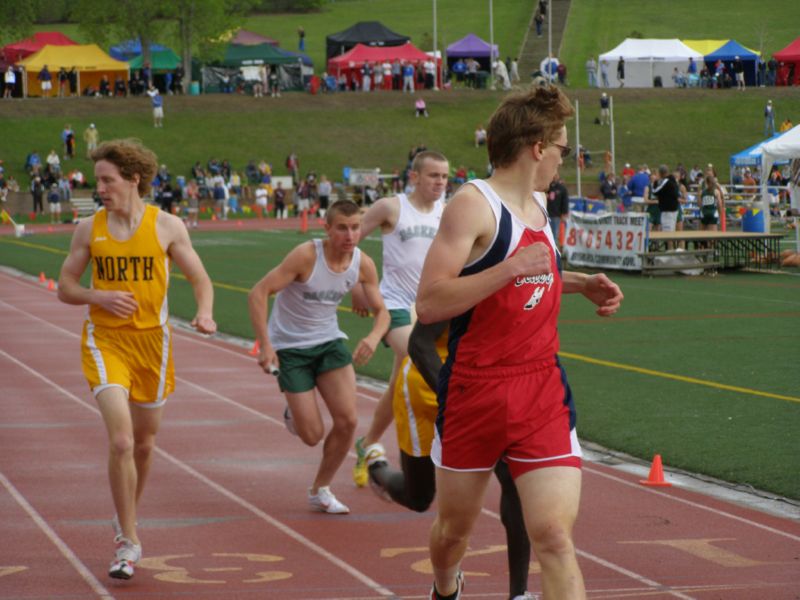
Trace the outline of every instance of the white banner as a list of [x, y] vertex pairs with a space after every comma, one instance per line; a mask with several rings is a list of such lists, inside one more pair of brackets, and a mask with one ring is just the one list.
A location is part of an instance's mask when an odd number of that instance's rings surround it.
[[645, 252], [647, 239], [647, 215], [643, 213], [620, 213], [600, 215], [589, 213], [570, 212], [566, 220], [565, 240], [562, 251], [570, 265], [592, 267], [606, 269], [641, 270], [642, 263], [641, 253]]
[[379, 183], [379, 169], [350, 169], [348, 184], [352, 186], [357, 186], [361, 187], [365, 186], [370, 187], [377, 187]]

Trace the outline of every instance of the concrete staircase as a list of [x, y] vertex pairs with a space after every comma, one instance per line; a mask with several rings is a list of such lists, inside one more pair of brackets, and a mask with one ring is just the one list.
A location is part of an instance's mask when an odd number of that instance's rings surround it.
[[[519, 53], [519, 71], [523, 82], [529, 82], [531, 73], [539, 69], [540, 62], [547, 56], [548, 49], [547, 24], [547, 18], [552, 18], [552, 49], [554, 56], [559, 57], [562, 38], [570, 6], [570, 0], [549, 0], [549, 10], [552, 14], [546, 18], [542, 28], [542, 37], [537, 37], [532, 12], [528, 30]], [[530, 3], [535, 7], [537, 3]]]

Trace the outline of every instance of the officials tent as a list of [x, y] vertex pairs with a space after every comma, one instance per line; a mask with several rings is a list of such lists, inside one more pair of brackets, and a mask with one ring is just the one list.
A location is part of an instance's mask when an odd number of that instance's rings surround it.
[[800, 36], [786, 47], [773, 55], [775, 59], [789, 66], [794, 65], [794, 80], [787, 83], [790, 85], [800, 85]]
[[[800, 124], [786, 132], [767, 141], [762, 147], [762, 161], [761, 165], [762, 173], [769, 173], [773, 165], [791, 163], [791, 206], [796, 210], [800, 210]], [[764, 177], [762, 179], [761, 189], [762, 198], [766, 197], [767, 184]], [[796, 230], [798, 245], [798, 251], [800, 251], [800, 226]]]
[[719, 40], [713, 39], [696, 40], [690, 39], [692, 40], [683, 39], [682, 42], [694, 50], [705, 56], [714, 52], [726, 44], [730, 40], [724, 39]]
[[112, 84], [118, 74], [128, 80], [129, 67], [128, 63], [116, 60], [111, 57], [95, 44], [87, 45], [57, 46], [47, 45], [36, 53], [18, 63], [26, 70], [28, 95], [37, 95], [41, 93], [37, 78], [39, 73], [45, 65], [54, 76], [62, 66], [68, 70], [75, 67], [78, 72], [78, 90], [82, 93], [88, 86], [98, 88], [103, 75], [107, 75]]
[[733, 63], [738, 55], [743, 64], [745, 71], [745, 82], [747, 86], [757, 86], [757, 73], [759, 53], [743, 46], [734, 40], [730, 40], [721, 47], [709, 54], [705, 55], [705, 62], [710, 72], [713, 72], [714, 66], [718, 60], [722, 60], [728, 72], [733, 74]]
[[660, 77], [663, 87], [674, 87], [672, 76], [674, 69], [678, 68], [681, 72], [686, 73], [690, 56], [696, 62], [703, 61], [703, 55], [677, 39], [637, 39], [629, 38], [613, 49], [599, 56], [600, 62], [607, 61], [609, 85], [616, 88], [619, 84], [617, 77], [617, 66], [620, 56], [625, 60], [625, 79], [624, 83], [626, 87], [654, 87], [655, 77]]
[[474, 34], [471, 33], [450, 45], [446, 48], [448, 68], [460, 58], [473, 58], [479, 62], [482, 70], [491, 71], [491, 57], [497, 58], [499, 54], [498, 46], [490, 44]]
[[342, 54], [353, 48], [358, 44], [380, 47], [390, 46], [400, 46], [410, 41], [410, 37], [394, 32], [377, 21], [367, 21], [357, 23], [349, 28], [326, 37], [326, 61]]
[[2, 48], [2, 53], [4, 58], [7, 62], [16, 63], [25, 58], [37, 52], [47, 45], [56, 46], [65, 46], [76, 45], [76, 42], [59, 32], [37, 32], [32, 36], [23, 40], [8, 45]]

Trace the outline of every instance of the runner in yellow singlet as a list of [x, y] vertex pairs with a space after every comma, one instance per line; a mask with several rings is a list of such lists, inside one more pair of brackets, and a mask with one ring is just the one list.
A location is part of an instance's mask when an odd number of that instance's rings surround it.
[[[78, 224], [59, 278], [58, 296], [62, 302], [90, 307], [83, 328], [81, 347], [83, 371], [101, 412], [109, 438], [108, 472], [113, 500], [117, 513], [113, 521], [116, 549], [109, 571], [111, 578], [130, 579], [141, 556], [141, 546], [136, 529], [136, 512], [152, 459], [152, 454], [166, 399], [174, 388], [171, 332], [168, 320], [167, 292], [171, 262], [175, 262], [192, 286], [198, 310], [192, 324], [199, 332], [211, 334], [217, 330], [212, 316], [213, 290], [211, 282], [181, 220], [142, 201], [158, 168], [156, 155], [135, 141], [119, 140], [104, 143], [92, 152], [98, 193], [104, 205], [94, 216]], [[91, 268], [91, 287], [81, 286], [80, 279], [89, 264]]]

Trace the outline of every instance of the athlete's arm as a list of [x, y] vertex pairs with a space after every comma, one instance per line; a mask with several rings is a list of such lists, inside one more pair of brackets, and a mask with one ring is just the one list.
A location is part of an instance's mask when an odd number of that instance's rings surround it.
[[373, 309], [374, 315], [373, 327], [369, 334], [359, 342], [353, 354], [353, 361], [359, 365], [366, 364], [371, 358], [381, 339], [389, 329], [390, 321], [390, 316], [379, 290], [377, 271], [376, 267], [371, 258], [362, 252], [360, 267], [359, 282], [362, 286], [364, 294], [369, 305]]
[[564, 271], [562, 275], [563, 286], [562, 293], [581, 293], [598, 307], [596, 313], [600, 316], [610, 316], [617, 312], [624, 297], [618, 285], [613, 282], [603, 273], [591, 275], [576, 272]]
[[444, 211], [439, 229], [426, 257], [419, 285], [416, 303], [418, 318], [424, 323], [431, 323], [451, 318], [464, 312], [505, 285], [516, 277], [549, 273], [551, 269], [550, 247], [543, 243], [536, 243], [524, 248], [511, 257], [490, 268], [469, 276], [459, 277], [459, 273], [467, 262], [476, 259], [490, 243], [494, 233], [494, 216], [488, 204], [480, 192], [472, 186], [464, 186], [453, 198]]
[[126, 291], [96, 290], [84, 287], [79, 281], [91, 259], [90, 246], [93, 217], [79, 223], [73, 235], [69, 253], [62, 266], [59, 278], [58, 289], [58, 299], [67, 304], [77, 305], [94, 304], [121, 318], [128, 318], [137, 310], [138, 305], [132, 293]]
[[426, 325], [417, 320], [409, 337], [408, 352], [409, 356], [426, 383], [434, 392], [437, 388], [439, 372], [442, 366], [442, 362], [436, 348], [436, 342], [448, 325], [448, 321], [443, 321]]
[[377, 228], [380, 227], [382, 234], [390, 233], [396, 225], [399, 217], [399, 199], [395, 196], [378, 199], [364, 214], [362, 221], [359, 241], [363, 240]]
[[260, 350], [257, 363], [268, 373], [272, 365], [279, 367], [277, 355], [269, 340], [267, 327], [268, 315], [268, 299], [270, 295], [285, 288], [294, 281], [303, 278], [313, 266], [316, 254], [312, 243], [305, 243], [293, 248], [280, 264], [271, 270], [259, 281], [253, 286], [248, 295], [248, 306], [250, 319]]
[[160, 212], [158, 216], [157, 225], [158, 234], [169, 257], [176, 264], [192, 287], [197, 307], [195, 316], [190, 325], [202, 333], [211, 334], [216, 332], [217, 326], [213, 318], [213, 301], [214, 293], [213, 286], [201, 260], [192, 246], [188, 232], [182, 221], [174, 215]]

